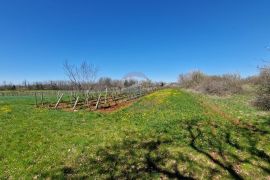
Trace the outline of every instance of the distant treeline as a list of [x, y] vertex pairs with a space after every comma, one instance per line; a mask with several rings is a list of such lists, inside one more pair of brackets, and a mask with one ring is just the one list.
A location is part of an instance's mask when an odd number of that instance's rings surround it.
[[237, 94], [237, 93], [241, 93], [245, 90], [243, 89], [244, 85], [250, 85], [254, 87], [260, 85], [262, 81], [263, 78], [261, 74], [248, 77], [244, 78], [237, 74], [212, 75], [208, 75], [204, 73], [201, 71], [192, 71], [192, 72], [185, 74], [183, 74], [179, 75], [178, 82], [180, 86], [180, 87], [194, 90], [203, 93], [213, 95], [220, 95], [218, 96]]
[[[0, 85], [0, 90], [4, 91], [5, 90], [57, 90], [77, 90], [75, 84], [70, 81], [64, 81], [61, 80], [57, 81], [52, 81], [32, 82], [24, 81], [20, 84], [16, 84], [3, 82]], [[102, 77], [96, 82], [92, 83], [88, 83], [82, 84], [82, 87], [86, 90], [112, 88], [119, 88], [119, 89], [133, 86], [134, 85], [139, 84], [146, 87], [148, 86], [152, 86], [161, 85], [165, 83], [156, 83], [149, 80], [147, 81], [139, 81], [131, 79], [127, 80], [114, 80], [110, 78], [106, 77]]]

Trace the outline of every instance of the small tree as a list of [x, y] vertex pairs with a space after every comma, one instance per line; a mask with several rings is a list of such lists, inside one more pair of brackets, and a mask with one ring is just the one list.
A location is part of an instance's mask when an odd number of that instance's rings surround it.
[[111, 88], [112, 86], [112, 79], [108, 77], [102, 77], [98, 80], [98, 84], [99, 88], [104, 88], [102, 89], [107, 88]]
[[72, 83], [73, 89], [80, 90], [87, 90], [91, 89], [92, 84], [95, 82], [97, 76], [98, 70], [99, 69], [95, 66], [91, 64], [89, 64], [85, 61], [79, 66], [73, 65], [68, 63], [68, 61], [65, 61], [63, 65], [64, 70], [70, 81]]
[[124, 83], [124, 87], [129, 87], [134, 85], [138, 83], [139, 82], [133, 79], [128, 79], [130, 80], [125, 80]]

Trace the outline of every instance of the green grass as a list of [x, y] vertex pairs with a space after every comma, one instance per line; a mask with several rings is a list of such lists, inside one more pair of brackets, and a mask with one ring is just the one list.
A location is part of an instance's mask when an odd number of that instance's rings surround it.
[[44, 178], [48, 177], [57, 178], [94, 178], [103, 179], [114, 178], [118, 179], [133, 178], [153, 179], [168, 178], [185, 178], [206, 179], [213, 178], [222, 179], [231, 178], [260, 179], [270, 177], [270, 118], [269, 114], [257, 111], [247, 103], [247, 96], [235, 96], [228, 98], [215, 98], [198, 95], [175, 89], [169, 89], [156, 92], [141, 99], [130, 107], [114, 113], [106, 114], [91, 112], [79, 111], [75, 113], [34, 108], [34, 99], [27, 97], [0, 97], [0, 178]]

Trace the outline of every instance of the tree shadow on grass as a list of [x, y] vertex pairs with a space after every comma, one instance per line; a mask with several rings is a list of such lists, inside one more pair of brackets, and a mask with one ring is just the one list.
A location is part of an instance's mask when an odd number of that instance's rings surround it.
[[[83, 166], [89, 168], [82, 171], [91, 172], [94, 174], [101, 174], [110, 179], [127, 179], [150, 178], [157, 176], [170, 178], [173, 179], [197, 179], [201, 176], [193, 168], [179, 171], [179, 165], [186, 166], [191, 165], [198, 167], [209, 173], [205, 176], [210, 179], [228, 174], [232, 179], [242, 179], [246, 178], [241, 173], [241, 164], [249, 164], [255, 168], [259, 168], [269, 175], [269, 167], [259, 165], [253, 163], [254, 158], [258, 161], [264, 161], [269, 164], [269, 157], [266, 152], [257, 148], [257, 141], [254, 133], [261, 134], [261, 131], [254, 131], [254, 129], [239, 127], [226, 127], [227, 131], [222, 132], [222, 128], [215, 124], [215, 128], [220, 128], [221, 132], [215, 133], [206, 129], [200, 124], [198, 120], [187, 121], [186, 129], [189, 133], [190, 142], [185, 145], [195, 151], [193, 152], [185, 152], [179, 155], [172, 155], [168, 149], [171, 146], [175, 146], [174, 143], [183, 139], [178, 139], [162, 140], [158, 138], [145, 138], [148, 140], [132, 140], [128, 139], [120, 144], [107, 147], [99, 150], [94, 158], [87, 159], [86, 161], [82, 162]], [[190, 159], [186, 155], [190, 153], [193, 153], [194, 156], [202, 155], [212, 163], [215, 167], [204, 164], [198, 160]], [[235, 131], [242, 137], [244, 139], [249, 143], [244, 146], [232, 138], [230, 133]], [[246, 158], [232, 152], [227, 148], [232, 148], [236, 149], [240, 152], [247, 152], [251, 157]], [[166, 165], [172, 162], [170, 166]], [[163, 150], [160, 149], [162, 145]], [[164, 146], [166, 150], [164, 152]], [[97, 170], [93, 172], [93, 169]]]
[[[236, 179], [243, 179], [243, 177], [236, 172], [233, 168], [232, 164], [226, 163], [226, 164], [222, 162], [209, 153], [198, 146], [196, 144], [197, 139], [202, 136], [203, 133], [202, 132], [199, 128], [196, 128], [197, 134], [195, 135], [196, 134], [192, 131], [193, 127], [194, 126], [188, 125], [188, 128], [191, 138], [190, 146], [199, 153], [203, 154], [204, 155], [208, 158], [214, 163], [219, 166], [223, 169], [229, 172], [232, 177]], [[225, 159], [223, 152], [221, 148], [220, 147], [218, 152], [220, 156], [222, 156], [223, 159]]]
[[166, 152], [160, 153], [158, 152], [160, 145], [169, 144], [172, 142], [170, 141], [164, 141], [157, 139], [152, 139], [147, 141], [141, 142], [134, 140], [127, 140], [120, 144], [101, 149], [97, 152], [96, 157], [92, 158], [87, 158], [80, 161], [86, 169], [81, 169], [82, 171], [87, 172], [91, 172], [93, 174], [97, 174], [106, 179], [134, 179], [160, 177], [160, 176], [167, 177], [173, 179], [183, 179], [192, 180], [193, 178], [187, 175], [181, 173], [177, 167], [175, 163], [172, 169], [167, 169], [164, 165], [164, 160], [168, 158], [168, 153]]
[[261, 159], [261, 160], [266, 162], [270, 164], [270, 156], [263, 150], [258, 149], [257, 146], [259, 142], [257, 137], [260, 136], [264, 136], [269, 135], [268, 131], [262, 130], [254, 126], [252, 127], [249, 126], [249, 128], [247, 127], [237, 127], [239, 135], [248, 141], [248, 145], [244, 146], [242, 146], [237, 143], [232, 141], [231, 135], [230, 132], [226, 132], [225, 141], [228, 144], [236, 149], [240, 151], [246, 151], [252, 155], [253, 156]]
[[[125, 140], [118, 143], [99, 148], [94, 155], [90, 155], [85, 152], [78, 158], [76, 167], [65, 167], [59, 170], [62, 177], [67, 178], [76, 178], [85, 179], [89, 178], [108, 179], [161, 179], [165, 178], [176, 179], [200, 179], [202, 175], [207, 179], [213, 179], [222, 177], [226, 177], [236, 179], [244, 179], [250, 176], [255, 178], [264, 177], [270, 174], [270, 158], [268, 153], [265, 149], [259, 148], [260, 137], [265, 136], [269, 136], [268, 132], [260, 129], [260, 127], [243, 124], [236, 126], [232, 124], [224, 124], [216, 122], [195, 119], [193, 120], [187, 120], [181, 128], [175, 126], [175, 130], [180, 132], [185, 131], [187, 137], [181, 136], [172, 138], [166, 130], [150, 136], [145, 135], [142, 139], [136, 136], [128, 134]], [[179, 149], [183, 148], [188, 149], [174, 154], [170, 148]], [[252, 169], [242, 169], [247, 163]], [[49, 174], [56, 174], [54, 172], [50, 172]]]
[[[213, 133], [210, 131], [206, 131], [202, 125], [199, 125], [197, 120], [187, 122], [188, 130], [191, 138], [190, 145], [193, 149], [200, 153], [204, 155], [210, 160], [218, 166], [229, 173], [234, 179], [245, 179], [240, 173], [241, 169], [238, 168], [242, 163], [249, 164], [255, 168], [260, 169], [269, 175], [270, 156], [263, 150], [259, 149], [258, 150], [259, 136], [269, 135], [268, 131], [264, 130], [252, 125], [241, 124], [237, 126], [230, 125], [225, 128], [227, 129], [222, 131], [218, 124], [215, 125], [216, 130], [222, 132]], [[244, 158], [237, 154], [233, 153], [228, 149], [235, 148], [239, 153], [249, 153], [249, 158]], [[258, 162], [265, 162], [265, 164], [268, 164], [268, 167], [256, 164], [251, 160], [255, 160]], [[231, 133], [237, 133], [237, 137], [238, 141], [233, 139]], [[244, 145], [241, 145], [241, 141], [245, 141]]]

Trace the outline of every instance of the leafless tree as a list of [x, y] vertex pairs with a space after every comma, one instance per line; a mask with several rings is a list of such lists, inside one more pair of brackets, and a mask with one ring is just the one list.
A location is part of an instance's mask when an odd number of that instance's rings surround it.
[[95, 82], [97, 76], [98, 70], [98, 68], [92, 64], [87, 63], [86, 61], [82, 62], [80, 66], [78, 66], [71, 64], [70, 65], [68, 61], [65, 61], [63, 65], [63, 66], [65, 73], [69, 79], [72, 84], [73, 88], [77, 90], [88, 90], [90, 89], [92, 84]]

